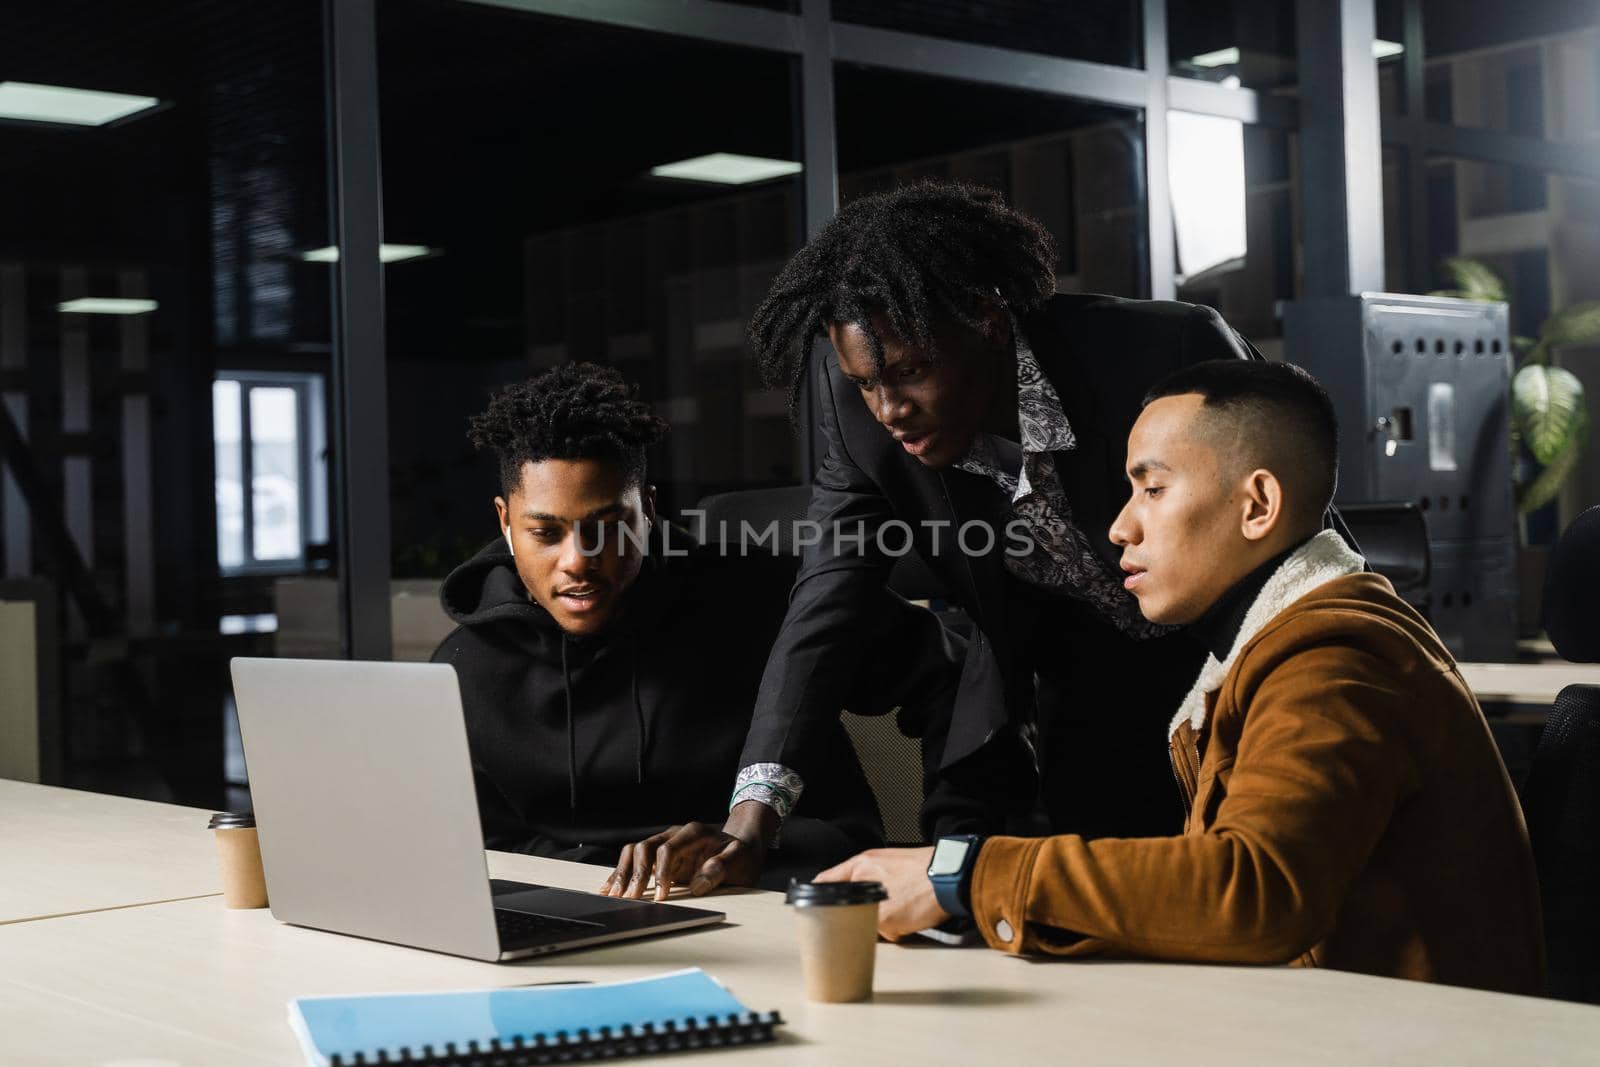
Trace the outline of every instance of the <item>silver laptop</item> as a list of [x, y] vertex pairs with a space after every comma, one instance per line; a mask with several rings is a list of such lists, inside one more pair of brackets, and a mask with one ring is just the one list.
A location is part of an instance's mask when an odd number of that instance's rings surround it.
[[272, 915], [289, 923], [489, 961], [507, 960], [718, 923], [726, 917], [721, 912], [489, 879], [456, 674], [444, 664], [234, 658], [232, 676]]

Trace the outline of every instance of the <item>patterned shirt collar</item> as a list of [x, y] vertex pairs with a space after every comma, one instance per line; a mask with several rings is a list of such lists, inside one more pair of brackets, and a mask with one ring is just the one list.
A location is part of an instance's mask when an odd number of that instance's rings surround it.
[[[1014, 501], [1032, 491], [1026, 458], [1075, 449], [1076, 440], [1056, 391], [1040, 367], [1025, 336], [1018, 330], [1016, 351], [1018, 416], [1023, 461], [1019, 466], [1014, 457], [1017, 445], [1002, 449], [991, 434], [979, 432], [955, 468], [993, 479]], [[1009, 463], [1002, 459], [1002, 452], [1010, 452], [1014, 458]]]
[[1076, 448], [1076, 440], [1054, 386], [1043, 372], [1025, 337], [1018, 331], [1016, 355], [1018, 383], [1018, 408], [1022, 450], [1026, 453], [1064, 451]]

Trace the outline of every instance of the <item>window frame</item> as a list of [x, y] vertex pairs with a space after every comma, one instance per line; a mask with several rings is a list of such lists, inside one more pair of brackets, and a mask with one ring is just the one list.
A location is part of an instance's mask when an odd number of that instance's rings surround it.
[[[218, 511], [217, 566], [222, 579], [303, 574], [311, 570], [307, 546], [327, 540], [327, 452], [325, 427], [327, 382], [325, 374], [303, 371], [217, 370], [212, 383], [231, 382], [239, 385], [240, 473], [243, 531], [244, 563], [227, 565], [221, 560], [220, 507]], [[296, 557], [261, 560], [255, 555], [253, 441], [251, 436], [250, 395], [255, 388], [291, 389], [296, 401], [296, 457], [300, 553]], [[213, 449], [220, 447], [213, 430]]]

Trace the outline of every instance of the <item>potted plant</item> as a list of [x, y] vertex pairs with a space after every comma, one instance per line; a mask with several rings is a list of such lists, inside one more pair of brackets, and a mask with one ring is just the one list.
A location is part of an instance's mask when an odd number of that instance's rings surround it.
[[[1516, 358], [1511, 385], [1510, 428], [1513, 448], [1523, 443], [1538, 467], [1530, 476], [1523, 473], [1523, 465], [1513, 462], [1515, 497], [1519, 513], [1525, 516], [1551, 503], [1576, 466], [1588, 436], [1589, 420], [1583, 385], [1573, 373], [1551, 364], [1552, 353], [1561, 346], [1600, 344], [1600, 300], [1574, 303], [1551, 314], [1541, 325], [1537, 339], [1518, 335], [1511, 339]], [[1429, 294], [1482, 301], [1507, 302], [1505, 283], [1489, 266], [1469, 258], [1450, 258], [1440, 264], [1457, 287]]]

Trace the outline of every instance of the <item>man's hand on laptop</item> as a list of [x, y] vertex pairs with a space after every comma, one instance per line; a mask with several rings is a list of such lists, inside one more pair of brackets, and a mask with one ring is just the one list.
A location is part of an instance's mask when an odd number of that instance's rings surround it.
[[700, 822], [669, 827], [645, 840], [623, 848], [616, 867], [598, 890], [603, 895], [640, 899], [654, 875], [654, 900], [665, 901], [673, 885], [687, 883], [691, 895], [700, 896], [724, 885], [736, 886], [753, 885], [764, 864], [769, 840], [778, 830], [777, 814], [769, 807], [757, 801], [744, 801], [733, 808], [723, 826]]

